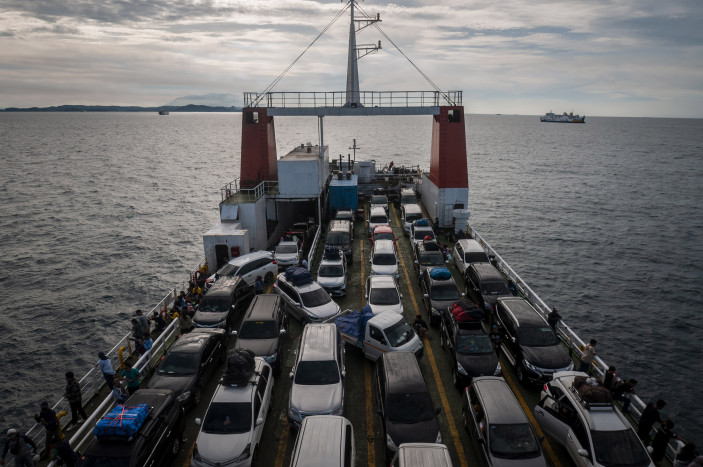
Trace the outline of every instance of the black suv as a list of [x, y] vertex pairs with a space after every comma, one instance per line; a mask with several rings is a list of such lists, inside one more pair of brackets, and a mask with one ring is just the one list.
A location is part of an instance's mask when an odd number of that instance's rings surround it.
[[486, 263], [474, 263], [467, 266], [464, 279], [466, 291], [474, 302], [481, 308], [488, 312], [492, 310], [496, 302], [499, 297], [505, 297], [513, 295], [509, 288], [507, 283], [501, 274], [492, 264]]
[[462, 389], [469, 385], [474, 377], [481, 376], [497, 376], [501, 374], [501, 369], [498, 357], [489, 337], [483, 329], [480, 321], [457, 322], [452, 313], [444, 313], [442, 317], [440, 335], [440, 346], [447, 350], [453, 363], [453, 383], [458, 389]]
[[423, 301], [431, 324], [435, 324], [439, 322], [442, 315], [446, 313], [448, 308], [461, 299], [463, 294], [459, 290], [449, 270], [443, 267], [428, 268], [423, 273], [420, 279], [420, 287], [423, 294]]
[[182, 406], [177, 402], [175, 395], [172, 391], [163, 389], [141, 389], [134, 393], [124, 405], [133, 406], [140, 404], [145, 404], [149, 406], [149, 414], [135, 436], [123, 439], [115, 438], [103, 438], [99, 437], [91, 442], [76, 465], [80, 467], [139, 467], [166, 466], [171, 465], [172, 460], [177, 454], [181, 446], [184, 427], [184, 414]]
[[423, 272], [429, 267], [445, 266], [446, 260], [442, 251], [436, 242], [419, 242], [415, 244], [414, 250], [414, 267], [419, 279], [421, 277]]
[[248, 285], [245, 279], [239, 276], [228, 278], [224, 277], [214, 283], [204, 296], [193, 318], [193, 322], [197, 327], [214, 328], [224, 328], [230, 330], [238, 312], [243, 312], [249, 305], [255, 294], [253, 286]]
[[196, 406], [200, 401], [203, 389], [209, 378], [226, 359], [227, 345], [227, 335], [224, 329], [214, 328], [215, 329], [200, 328], [182, 336], [174, 344], [165, 356], [158, 364], [156, 371], [146, 386], [151, 389], [168, 389], [173, 391], [178, 401], [185, 407]]
[[235, 349], [250, 349], [255, 355], [263, 358], [273, 369], [276, 374], [280, 373], [282, 336], [286, 335], [288, 324], [288, 316], [283, 310], [281, 297], [277, 294], [262, 294], [256, 296], [249, 306], [239, 330]]
[[518, 380], [524, 383], [543, 383], [547, 381], [551, 381], [553, 373], [560, 371], [573, 371], [573, 364], [565, 348], [544, 317], [535, 310], [528, 301], [520, 297], [498, 298], [496, 305], [495, 320], [502, 337], [501, 349], [510, 363], [514, 366]]

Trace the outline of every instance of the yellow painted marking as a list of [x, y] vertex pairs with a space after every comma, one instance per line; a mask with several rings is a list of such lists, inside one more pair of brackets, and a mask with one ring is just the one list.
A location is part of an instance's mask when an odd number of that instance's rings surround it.
[[553, 465], [561, 465], [549, 442], [545, 436], [520, 392], [512, 378], [504, 372], [502, 376], [509, 385], [516, 396], [521, 406], [534, 428], [539, 437], [544, 437], [542, 444], [543, 451], [545, 451], [550, 460]]
[[[279, 443], [275, 464], [276, 467], [282, 467], [285, 454], [287, 446], [287, 444], [290, 428], [284, 425], [283, 429]], [[283, 423], [287, 425], [287, 420], [283, 419]]]
[[[464, 450], [455, 424], [450, 405], [447, 398], [432, 349], [428, 342], [425, 342], [425, 347], [427, 354], [438, 389], [443, 408], [449, 427], [461, 466], [468, 467]], [[414, 309], [419, 312], [419, 308], [415, 296], [402, 255], [399, 255], [400, 262], [412, 301]], [[394, 219], [398, 222], [397, 214], [397, 210], [393, 208]]]
[[195, 444], [195, 442], [194, 441], [190, 448], [186, 459], [183, 465], [183, 467], [189, 467], [191, 463], [192, 455], [194, 450]]
[[[365, 408], [365, 417], [367, 432], [367, 439], [372, 440], [375, 436], [373, 410], [373, 401], [371, 396], [372, 392], [371, 381], [371, 367], [369, 362], [365, 361], [364, 365], [365, 371], [365, 389], [366, 393]], [[365, 267], [364, 260], [364, 242], [361, 238], [359, 242], [360, 260], [360, 267], [362, 298], [362, 309], [365, 305], [365, 279], [364, 271]], [[369, 467], [374, 467], [376, 463], [375, 460], [375, 443], [369, 442], [367, 446], [367, 458]]]

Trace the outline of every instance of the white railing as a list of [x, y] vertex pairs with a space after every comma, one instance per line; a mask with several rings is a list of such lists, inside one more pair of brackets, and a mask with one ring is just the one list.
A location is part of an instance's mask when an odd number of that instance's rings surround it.
[[244, 197], [248, 198], [252, 201], [256, 200], [268, 193], [275, 193], [278, 189], [278, 181], [267, 181], [269, 180], [262, 181], [252, 188], [241, 188], [241, 178], [237, 179], [228, 183], [220, 189], [221, 193], [221, 201], [224, 201], [232, 196], [239, 194]]
[[[462, 106], [462, 91], [362, 91], [358, 92], [359, 103], [365, 107], [436, 107], [441, 105], [456, 106]], [[344, 107], [347, 103], [347, 91], [328, 91], [326, 92], [269, 92], [265, 93], [249, 92], [244, 92], [244, 107], [302, 108]]]

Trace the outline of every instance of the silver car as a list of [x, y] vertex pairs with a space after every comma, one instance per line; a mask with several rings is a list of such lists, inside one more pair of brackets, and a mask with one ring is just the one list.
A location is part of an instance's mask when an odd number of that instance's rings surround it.
[[274, 254], [278, 267], [284, 269], [290, 266], [299, 264], [302, 253], [297, 242], [293, 241], [282, 241], [276, 246]]
[[295, 364], [289, 375], [292, 381], [287, 414], [290, 425], [299, 427], [305, 417], [312, 415], [335, 415], [342, 416], [344, 411], [344, 378], [346, 374], [344, 363], [344, 343], [334, 323], [316, 323], [306, 325], [301, 336]]
[[328, 293], [319, 283], [312, 281], [302, 285], [296, 285], [286, 279], [285, 274], [279, 274], [274, 285], [274, 292], [278, 294], [282, 297], [285, 311], [302, 322], [321, 322], [339, 313], [340, 309], [339, 305], [333, 301]]
[[323, 257], [320, 263], [317, 274], [317, 283], [321, 286], [333, 297], [342, 297], [346, 295], [347, 272], [346, 257], [341, 253], [336, 257]]

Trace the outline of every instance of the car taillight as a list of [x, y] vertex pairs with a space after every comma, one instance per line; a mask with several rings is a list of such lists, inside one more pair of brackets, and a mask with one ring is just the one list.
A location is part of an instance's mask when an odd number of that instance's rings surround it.
[[275, 261], [274, 259], [272, 264], [276, 264], [276, 259]]

